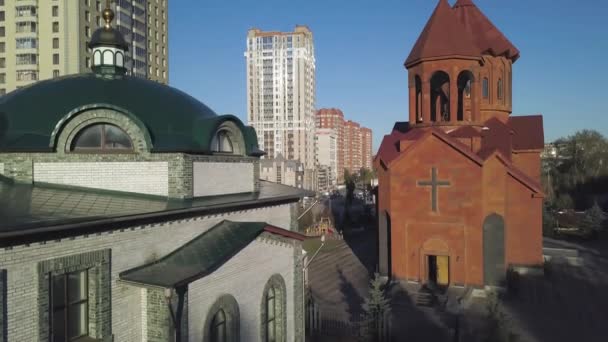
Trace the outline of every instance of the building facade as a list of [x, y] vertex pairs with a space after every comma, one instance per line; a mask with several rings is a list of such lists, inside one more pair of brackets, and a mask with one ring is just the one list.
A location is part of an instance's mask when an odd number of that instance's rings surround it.
[[0, 121], [7, 124], [0, 135], [0, 341], [213, 341], [221, 337], [227, 341], [304, 341], [303, 235], [296, 234], [298, 202], [307, 194], [300, 189], [259, 180], [260, 151], [255, 130], [231, 115], [217, 115], [212, 109], [181, 91], [146, 79], [126, 75], [125, 50], [128, 45], [119, 31], [110, 25], [114, 13], [108, 7], [103, 16], [107, 25], [91, 34], [92, 72], [42, 81], [14, 92], [0, 103]]
[[378, 173], [380, 272], [388, 276], [415, 282], [439, 285], [504, 286], [508, 269], [542, 272], [542, 211], [543, 195], [540, 180], [540, 154], [544, 147], [543, 124], [542, 116], [511, 116], [512, 100], [511, 74], [512, 66], [519, 57], [519, 51], [488, 19], [471, 0], [458, 0], [453, 7], [445, 0], [440, 0], [437, 6], [406, 61], [409, 84], [409, 122], [398, 122], [391, 133], [384, 138], [374, 162]]
[[[97, 0], [84, 0], [80, 1], [66, 0], [47, 1], [35, 0], [28, 1], [14, 0], [6, 0], [0, 3], [0, 83], [0, 94], [4, 94], [34, 82], [66, 75], [88, 72], [92, 64], [92, 54], [88, 46], [93, 32], [103, 24], [102, 12], [105, 6], [105, 1]], [[121, 0], [115, 2], [118, 27], [129, 44], [126, 63], [129, 74], [152, 79], [166, 84], [168, 80], [168, 40], [167, 0]]]
[[337, 185], [338, 175], [338, 141], [336, 132], [333, 130], [328, 128], [316, 129], [316, 139], [317, 174], [317, 189], [322, 190], [327, 190]]
[[319, 109], [316, 113], [316, 122], [317, 128], [322, 130], [327, 129], [334, 131], [337, 141], [337, 178], [339, 183], [343, 182], [344, 178], [344, 169], [352, 173], [357, 172], [362, 168], [372, 169], [372, 130], [362, 126], [358, 123], [351, 120], [345, 120], [343, 112], [340, 109], [332, 108]]
[[280, 154], [271, 159], [263, 158], [260, 162], [260, 179], [271, 182], [290, 186], [302, 189], [305, 187], [305, 171], [304, 166], [301, 162], [294, 160], [289, 160], [285, 158]]
[[247, 98], [248, 122], [257, 132], [260, 147], [268, 154], [264, 157], [270, 159], [281, 155], [288, 160], [294, 160], [303, 164], [305, 171], [304, 186], [312, 189], [315, 165], [314, 133], [315, 129], [314, 117], [315, 105], [315, 58], [313, 36], [311, 31], [306, 26], [297, 26], [293, 32], [268, 32], [257, 29], [250, 29], [247, 36], [247, 49], [245, 53], [247, 69]]

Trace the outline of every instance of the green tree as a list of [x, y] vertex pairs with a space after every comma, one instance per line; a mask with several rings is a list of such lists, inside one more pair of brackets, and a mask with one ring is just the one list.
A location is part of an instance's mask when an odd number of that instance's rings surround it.
[[543, 206], [542, 218], [543, 220], [543, 235], [549, 237], [553, 237], [554, 235], [554, 230], [556, 226], [556, 219], [554, 213], [552, 209], [549, 205], [549, 203], [545, 203]]
[[593, 206], [585, 211], [585, 214], [583, 219], [582, 226], [585, 231], [593, 231], [598, 232], [602, 230], [606, 217], [604, 213], [597, 203], [596, 201]]
[[375, 336], [378, 336], [383, 325], [384, 320], [388, 319], [388, 314], [390, 311], [390, 300], [385, 295], [383, 288], [383, 283], [378, 273], [375, 273], [373, 278], [370, 281], [369, 294], [362, 305], [365, 320], [368, 324], [368, 330], [364, 333], [366, 341], [373, 340]]
[[343, 224], [346, 225], [350, 224], [350, 208], [351, 208], [354, 196], [354, 191], [356, 187], [357, 177], [355, 174], [350, 173], [348, 169], [344, 169], [344, 180], [346, 188], [346, 194], [344, 204], [344, 211]]

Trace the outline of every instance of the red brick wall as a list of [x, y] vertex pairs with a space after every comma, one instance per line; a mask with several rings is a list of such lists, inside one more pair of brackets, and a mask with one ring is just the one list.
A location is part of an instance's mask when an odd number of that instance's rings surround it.
[[512, 160], [516, 167], [518, 168], [530, 177], [540, 183], [541, 181], [541, 165], [540, 152], [536, 151], [537, 152], [530, 152], [512, 153]]
[[506, 261], [507, 265], [511, 264], [520, 265], [539, 265], [543, 263], [542, 250], [542, 198], [532, 197], [532, 191], [518, 181], [509, 176], [508, 184], [509, 192], [508, 197], [509, 201], [507, 215], [505, 222], [506, 226]]
[[[396, 160], [391, 166], [390, 191], [390, 208], [392, 223], [392, 255], [393, 273], [396, 278], [416, 280], [425, 280], [426, 272], [424, 255], [433, 251], [424, 250], [430, 248], [427, 243], [433, 239], [443, 242], [447, 247], [450, 258], [450, 278], [453, 283], [480, 283], [480, 274], [476, 274], [475, 270], [481, 270], [480, 215], [479, 209], [482, 205], [481, 186], [481, 168], [471, 160], [437, 138], [432, 136], [406, 153], [405, 158]], [[431, 209], [431, 187], [418, 187], [417, 180], [430, 180], [432, 167], [437, 167], [439, 180], [450, 180], [451, 186], [438, 188], [438, 213], [433, 213]], [[382, 185], [386, 180], [380, 176], [380, 192], [385, 191]], [[381, 207], [385, 206], [381, 200]]]

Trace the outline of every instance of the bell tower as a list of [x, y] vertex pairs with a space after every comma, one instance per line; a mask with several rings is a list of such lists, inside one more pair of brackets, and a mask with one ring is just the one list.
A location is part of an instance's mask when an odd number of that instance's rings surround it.
[[452, 8], [446, 0], [440, 0], [405, 62], [405, 66], [408, 70], [409, 106], [409, 122], [412, 127], [442, 126], [447, 130], [457, 126], [469, 125], [480, 126], [492, 116], [506, 122], [512, 111], [511, 97], [512, 65], [519, 56], [519, 52], [485, 16], [471, 0], [458, 0]]

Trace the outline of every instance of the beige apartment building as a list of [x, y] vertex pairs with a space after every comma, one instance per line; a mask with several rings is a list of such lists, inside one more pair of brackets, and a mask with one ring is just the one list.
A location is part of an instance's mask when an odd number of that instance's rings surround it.
[[259, 145], [267, 154], [264, 158], [273, 159], [280, 155], [286, 159], [302, 163], [304, 170], [304, 187], [311, 190], [314, 186], [315, 154], [315, 60], [313, 34], [307, 26], [296, 26], [293, 32], [270, 32], [252, 29], [247, 32], [247, 49], [245, 53], [247, 69], [247, 100], [248, 124], [254, 127], [258, 135]]
[[163, 83], [168, 83], [168, 13], [167, 0], [117, 0], [110, 2], [95, 0], [0, 0], [0, 95], [4, 94], [37, 81], [66, 75], [89, 72], [92, 58], [91, 51], [87, 46], [93, 32], [104, 23], [101, 12], [106, 8], [106, 3], [110, 3], [116, 14], [115, 23], [129, 45], [126, 62], [128, 73], [136, 76], [148, 78]]
[[338, 140], [337, 133], [335, 130], [328, 128], [317, 128], [316, 133], [316, 147], [317, 169], [317, 188], [320, 190], [326, 190], [331, 188], [337, 184], [338, 176]]

